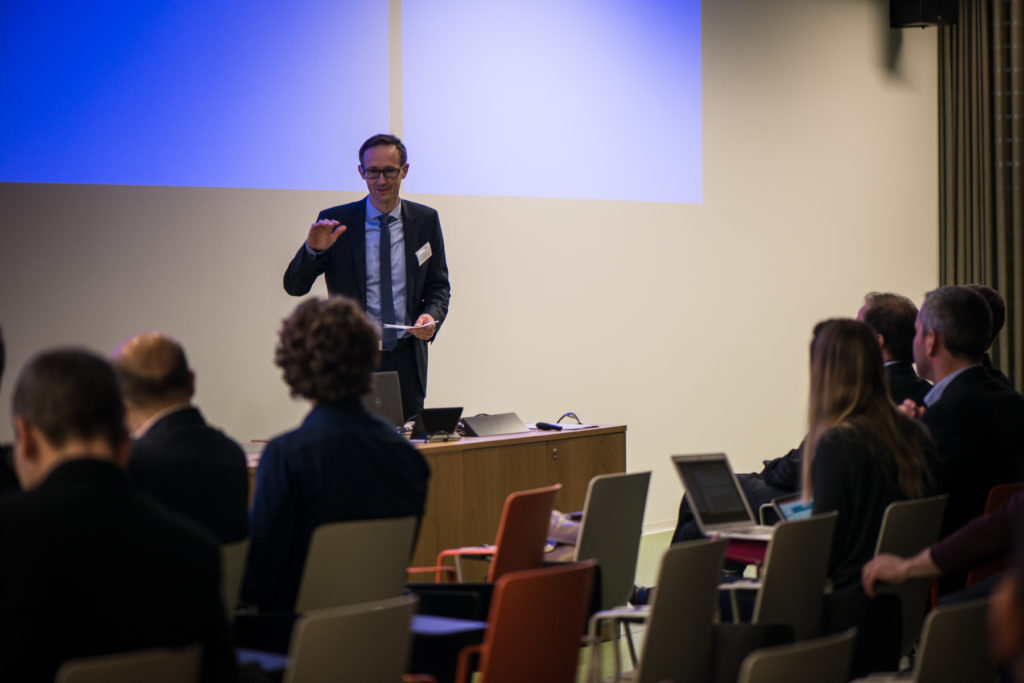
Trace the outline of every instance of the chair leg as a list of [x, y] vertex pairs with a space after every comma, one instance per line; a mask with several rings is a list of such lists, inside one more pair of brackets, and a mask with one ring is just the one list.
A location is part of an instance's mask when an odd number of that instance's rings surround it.
[[[625, 621], [621, 621], [620, 623], [624, 632], [633, 668], [635, 670], [637, 666], [637, 656], [631, 630], [629, 627], [629, 622]], [[616, 652], [618, 652], [618, 648], [616, 648]]]

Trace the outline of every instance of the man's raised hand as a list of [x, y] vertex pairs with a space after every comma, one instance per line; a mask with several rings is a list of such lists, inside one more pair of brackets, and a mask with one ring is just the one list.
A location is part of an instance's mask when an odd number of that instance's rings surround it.
[[338, 221], [327, 219], [321, 219], [312, 224], [309, 231], [306, 243], [309, 248], [315, 251], [324, 251], [328, 249], [336, 242], [338, 238], [347, 228], [345, 225], [341, 225]]

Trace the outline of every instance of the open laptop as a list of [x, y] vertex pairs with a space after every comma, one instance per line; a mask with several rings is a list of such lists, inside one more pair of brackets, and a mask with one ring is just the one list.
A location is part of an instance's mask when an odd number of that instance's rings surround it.
[[770, 540], [774, 527], [757, 525], [748, 503], [725, 455], [725, 453], [700, 455], [673, 455], [672, 460], [687, 492], [691, 510], [701, 530], [705, 535], [750, 540]]
[[462, 437], [456, 430], [463, 408], [459, 407], [450, 407], [446, 408], [425, 408], [417, 415], [410, 438], [420, 438], [426, 441], [446, 441], [457, 440]]
[[788, 494], [774, 498], [771, 502], [772, 507], [782, 521], [790, 521], [809, 518], [813, 512], [813, 500], [807, 501], [802, 501], [802, 495], [799, 491], [795, 493]]
[[385, 371], [383, 372], [374, 372], [370, 391], [362, 396], [363, 404], [368, 410], [400, 430], [404, 425], [399, 375], [396, 371]]

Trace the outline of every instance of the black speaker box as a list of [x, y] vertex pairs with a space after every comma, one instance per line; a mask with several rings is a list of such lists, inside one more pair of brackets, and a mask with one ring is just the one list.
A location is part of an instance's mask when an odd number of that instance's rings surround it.
[[890, 24], [891, 28], [921, 27], [937, 25], [952, 25], [956, 23], [956, 0], [890, 0]]

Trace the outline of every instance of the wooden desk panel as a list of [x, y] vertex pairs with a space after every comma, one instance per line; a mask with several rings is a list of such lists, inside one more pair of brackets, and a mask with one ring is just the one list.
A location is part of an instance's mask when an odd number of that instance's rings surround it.
[[589, 481], [594, 475], [625, 471], [625, 425], [576, 431], [542, 432], [494, 437], [465, 438], [456, 442], [439, 442], [417, 445], [428, 461], [432, 472], [425, 513], [412, 565], [432, 565], [438, 552], [446, 548], [494, 542], [503, 503], [508, 494], [519, 490], [560, 483], [564, 486], [556, 499], [556, 508], [565, 511], [582, 509]]

